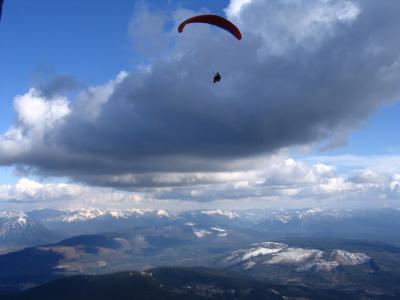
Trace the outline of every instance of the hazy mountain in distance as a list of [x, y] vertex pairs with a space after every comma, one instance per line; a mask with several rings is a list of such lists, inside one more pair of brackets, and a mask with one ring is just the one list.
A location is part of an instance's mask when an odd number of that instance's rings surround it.
[[118, 210], [85, 209], [75, 210], [53, 210], [47, 209], [30, 211], [25, 213], [17, 213], [3, 212], [0, 216], [0, 250], [12, 247], [25, 247], [48, 243], [54, 243], [64, 238], [87, 234], [95, 234], [109, 232], [119, 232], [148, 227], [182, 226], [191, 227], [191, 231], [199, 238], [215, 234], [222, 236], [228, 234], [227, 230], [232, 228], [259, 232], [263, 239], [275, 239], [285, 237], [317, 237], [324, 238], [328, 237], [400, 242], [400, 233], [397, 229], [400, 225], [400, 210], [396, 209], [362, 210], [338, 209], [313, 209], [250, 210], [246, 211], [220, 210], [203, 210], [176, 212], [161, 210], [140, 209]]

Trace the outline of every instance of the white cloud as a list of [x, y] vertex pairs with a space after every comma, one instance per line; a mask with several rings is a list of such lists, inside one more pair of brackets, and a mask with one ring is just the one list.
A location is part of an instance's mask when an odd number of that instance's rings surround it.
[[363, 183], [367, 184], [378, 185], [386, 183], [390, 180], [390, 176], [386, 174], [380, 173], [370, 169], [365, 169], [363, 170], [362, 170], [357, 174], [351, 178], [352, 181], [358, 183]]
[[398, 201], [400, 196], [398, 187], [400, 186], [399, 176], [376, 172], [372, 170], [353, 170], [350, 177], [348, 172], [340, 173], [335, 166], [320, 163], [310, 164], [303, 160], [296, 160], [283, 154], [259, 159], [256, 167], [250, 172], [238, 172], [233, 176], [227, 176], [221, 181], [213, 181], [205, 182], [195, 188], [178, 187], [166, 190], [161, 189], [157, 191], [158, 198], [177, 199], [184, 201], [207, 201], [238, 200], [238, 204], [246, 200], [247, 203], [263, 201], [265, 206], [269, 205], [272, 199], [277, 206], [280, 202], [283, 206], [289, 204], [300, 206], [303, 202], [306, 207], [312, 203], [320, 205], [329, 205], [340, 207], [356, 202], [361, 206], [365, 207], [382, 205], [381, 199], [392, 203]]
[[334, 167], [320, 163], [313, 165], [313, 168], [315, 172], [319, 175], [323, 175], [327, 174], [327, 175], [331, 174], [335, 171], [335, 167]]
[[317, 0], [313, 1], [279, 0], [268, 1], [260, 0], [232, 0], [225, 11], [228, 17], [237, 23], [245, 35], [255, 34], [263, 38], [264, 46], [259, 52], [265, 54], [283, 55], [284, 52], [296, 46], [300, 45], [305, 48], [314, 49], [320, 44], [321, 40], [329, 38], [335, 34], [337, 26], [347, 24], [355, 20], [360, 13], [360, 8], [355, 1], [343, 0]]
[[314, 164], [319, 162], [330, 165], [334, 165], [336, 168], [341, 169], [344, 173], [347, 169], [349, 171], [345, 172], [351, 177], [351, 171], [358, 170], [356, 171], [361, 172], [367, 170], [372, 170], [373, 172], [394, 174], [400, 172], [400, 155], [393, 154], [391, 155], [362, 155], [342, 154], [344, 155], [326, 156], [310, 156], [305, 159], [308, 163]]
[[34, 180], [26, 178], [22, 178], [14, 184], [0, 185], [0, 204], [3, 209], [7, 207], [23, 207], [26, 209], [49, 207], [61, 208], [74, 208], [91, 207], [95, 206], [100, 207], [122, 207], [140, 205], [146, 198], [144, 194], [131, 192], [118, 191], [106, 188], [94, 188], [78, 184], [64, 183], [44, 183]]
[[46, 130], [52, 129], [57, 125], [70, 113], [69, 102], [65, 97], [58, 96], [49, 100], [48, 100], [41, 96], [39, 92], [32, 88], [27, 94], [15, 97], [14, 103], [15, 111], [17, 112], [18, 120], [21, 126], [28, 128], [38, 134], [42, 134]]
[[393, 177], [392, 181], [390, 183], [390, 188], [393, 190], [399, 191], [400, 193], [400, 174], [395, 174]]
[[[334, 166], [323, 164], [310, 164], [305, 161], [293, 159], [283, 154], [258, 159], [257, 165], [250, 171], [241, 171], [218, 173], [200, 172], [193, 174], [161, 174], [147, 178], [146, 180], [156, 180], [154, 187], [138, 188], [129, 191], [125, 191], [112, 188], [100, 188], [70, 183], [45, 183], [23, 177], [15, 185], [0, 185], [0, 201], [3, 207], [12, 206], [35, 207], [63, 207], [78, 208], [87, 207], [122, 208], [133, 207], [156, 208], [162, 207], [172, 209], [177, 205], [181, 209], [200, 207], [226, 207], [227, 203], [234, 201], [236, 208], [267, 207], [271, 205], [285, 207], [285, 206], [306, 207], [312, 205], [341, 207], [356, 203], [362, 207], [380, 206], [399, 201], [400, 197], [400, 174], [381, 173], [368, 169], [352, 172], [352, 177], [339, 173]], [[132, 184], [130, 180], [128, 186]]]
[[103, 105], [107, 102], [114, 91], [116, 86], [122, 82], [129, 74], [125, 71], [121, 71], [116, 77], [116, 78], [111, 80], [107, 83], [103, 85], [92, 87], [90, 87], [86, 90], [81, 92], [77, 97], [75, 107], [75, 113], [80, 115], [86, 119], [87, 121], [94, 122], [101, 112]]
[[69, 101], [64, 97], [56, 96], [48, 100], [40, 94], [40, 92], [32, 88], [26, 94], [16, 96], [14, 100], [14, 106], [17, 116], [17, 124], [13, 126], [0, 137], [0, 163], [7, 164], [16, 157], [21, 156], [32, 151], [37, 151], [45, 147], [45, 135], [50, 132], [56, 127], [60, 125], [71, 112]]
[[253, 0], [231, 0], [228, 6], [225, 10], [225, 12], [229, 19], [230, 18], [236, 18], [240, 16], [240, 12], [242, 9], [246, 4], [250, 4], [252, 1]]
[[347, 182], [344, 178], [338, 177], [334, 177], [332, 178], [328, 178], [322, 181], [318, 186], [319, 189], [323, 192], [327, 194], [333, 194], [342, 192], [349, 191], [352, 187], [351, 183]]

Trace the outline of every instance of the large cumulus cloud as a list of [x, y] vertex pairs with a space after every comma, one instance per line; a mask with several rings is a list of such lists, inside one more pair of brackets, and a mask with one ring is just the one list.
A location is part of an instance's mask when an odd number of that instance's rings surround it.
[[[80, 93], [75, 101], [34, 90], [15, 98], [15, 106], [18, 117], [16, 124], [0, 137], [0, 164], [17, 166], [45, 175], [65, 176], [91, 184], [122, 187], [195, 185], [217, 182], [224, 172], [250, 172], [261, 156], [288, 147], [324, 141], [334, 144], [351, 129], [360, 125], [378, 106], [400, 98], [400, 40], [396, 38], [400, 22], [397, 14], [400, 4], [396, 1], [318, 0], [314, 1], [260, 0], [236, 1], [232, 0], [225, 13], [239, 25], [243, 32], [244, 39], [239, 43], [224, 31], [205, 26], [188, 26], [180, 36], [175, 28], [163, 34], [169, 37], [169, 45], [162, 47], [162, 57], [153, 54], [149, 64], [121, 74], [103, 86], [93, 87]], [[193, 12], [178, 9], [169, 16], [175, 25]], [[223, 81], [215, 86], [210, 81], [215, 70], [222, 72]], [[159, 34], [138, 25], [137, 30], [145, 30], [146, 34]], [[141, 33], [130, 32], [135, 37], [144, 37]], [[155, 22], [160, 30], [166, 28]]]

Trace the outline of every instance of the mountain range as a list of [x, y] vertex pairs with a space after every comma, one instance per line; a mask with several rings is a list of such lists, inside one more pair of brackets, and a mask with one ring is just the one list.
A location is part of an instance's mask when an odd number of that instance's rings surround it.
[[[81, 274], [98, 275], [129, 270], [145, 271], [152, 268], [163, 267], [200, 267], [215, 268], [248, 276], [257, 280], [263, 280], [277, 284], [292, 284], [324, 289], [333, 287], [342, 291], [352, 289], [383, 294], [397, 291], [400, 281], [400, 247], [390, 243], [315, 238], [287, 239], [267, 241], [262, 233], [245, 229], [226, 228], [218, 227], [201, 229], [211, 233], [200, 237], [193, 229], [193, 225], [189, 224], [181, 226], [173, 225], [133, 229], [129, 231], [91, 235], [84, 235], [66, 239], [61, 242], [33, 247], [0, 255], [0, 293], [15, 292], [46, 283], [53, 280]], [[225, 234], [221, 235], [223, 229]]]
[[193, 229], [200, 238], [216, 230], [202, 231], [201, 227], [224, 226], [261, 231], [273, 238], [277, 238], [288, 235], [309, 237], [314, 236], [344, 238], [368, 239], [400, 241], [400, 234], [397, 229], [400, 225], [400, 209], [362, 210], [324, 210], [320, 209], [280, 210], [255, 210], [243, 211], [209, 210], [187, 211], [178, 213], [161, 210], [140, 209], [124, 210], [108, 210], [92, 209], [70, 210], [54, 210], [46, 209], [26, 212], [1, 212], [0, 217], [0, 249], [35, 246], [45, 243], [53, 243], [69, 237], [78, 235], [120, 231], [149, 226], [160, 226], [193, 224]]
[[[105, 277], [125, 283], [124, 271], [138, 275], [135, 280], [144, 280], [142, 274], [165, 268], [175, 276], [194, 270], [205, 276], [198, 268], [206, 268], [211, 275], [232, 274], [247, 279], [250, 285], [260, 286], [263, 281], [266, 287], [279, 286], [275, 289], [282, 300], [284, 288], [302, 290], [305, 294], [335, 292], [347, 299], [357, 294], [361, 299], [395, 299], [399, 293], [400, 279], [400, 242], [398, 229], [400, 212], [396, 209], [385, 209], [373, 211], [353, 210], [322, 210], [318, 209], [241, 211], [203, 210], [176, 213], [163, 210], [50, 210], [46, 209], [27, 212], [4, 212], [0, 214], [0, 243], [4, 250], [0, 257], [0, 294], [16, 297], [26, 297], [43, 293], [54, 296], [54, 287], [72, 282], [95, 289]], [[197, 285], [182, 279], [177, 286], [165, 288], [167, 282], [161, 282], [160, 296], [172, 299], [189, 294], [199, 298], [207, 296], [211, 299], [250, 299], [242, 289], [236, 296], [229, 294], [229, 290], [218, 287]], [[253, 293], [272, 299], [271, 288], [257, 290]], [[74, 298], [79, 299], [79, 287], [75, 292]], [[186, 286], [197, 286], [194, 290], [188, 291]], [[246, 286], [245, 291], [254, 289]], [[34, 299], [48, 299], [44, 296]]]

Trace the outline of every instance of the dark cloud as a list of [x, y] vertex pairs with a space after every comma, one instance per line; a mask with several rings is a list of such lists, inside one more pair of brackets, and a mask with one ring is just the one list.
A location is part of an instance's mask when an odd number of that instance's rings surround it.
[[[36, 171], [46, 174], [65, 176], [93, 184], [118, 186], [155, 185], [151, 174], [175, 172], [209, 172], [238, 169], [232, 163], [288, 147], [335, 139], [358, 125], [382, 104], [398, 99], [400, 92], [400, 40], [396, 38], [400, 22], [397, 13], [400, 8], [400, 3], [393, 1], [378, 2], [373, 0], [357, 1], [304, 1], [304, 6], [285, 1], [267, 2], [254, 0], [245, 6], [237, 20], [243, 31], [244, 38], [240, 43], [224, 32], [206, 26], [188, 27], [184, 34], [168, 33], [175, 44], [166, 57], [155, 61], [149, 67], [138, 70], [96, 89], [90, 89], [81, 95], [71, 112], [57, 125], [44, 132], [42, 142], [11, 158], [4, 148], [0, 150], [12, 163], [32, 166]], [[217, 69], [223, 76], [221, 84], [211, 84], [212, 75]], [[204, 181], [195, 178], [184, 183], [188, 185]], [[271, 18], [274, 26], [260, 19], [261, 12], [265, 20]], [[279, 11], [280, 20], [274, 17]]]

